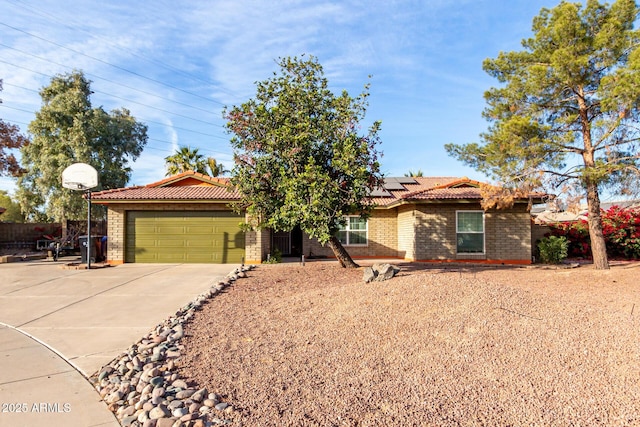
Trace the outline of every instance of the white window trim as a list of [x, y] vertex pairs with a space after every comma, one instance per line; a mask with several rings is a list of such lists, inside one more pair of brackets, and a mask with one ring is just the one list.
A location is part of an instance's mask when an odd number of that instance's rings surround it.
[[[461, 255], [478, 255], [478, 256], [486, 254], [486, 236], [485, 211], [481, 210], [456, 210], [456, 254]], [[459, 213], [482, 213], [482, 232], [464, 232], [462, 233], [475, 234], [483, 234], [483, 247], [481, 253], [477, 252], [458, 252], [458, 245], [457, 243], [459, 231], [458, 229], [459, 223]]]
[[[353, 244], [348, 242], [343, 244], [343, 246], [348, 247], [367, 247], [369, 242], [368, 231], [368, 224], [369, 220], [364, 218], [365, 224], [365, 235], [366, 243]], [[350, 223], [349, 218], [362, 218], [358, 215], [351, 215], [343, 217], [346, 219], [345, 229], [340, 231], [346, 231], [347, 240], [349, 240], [349, 231], [364, 231], [362, 230], [350, 230]]]

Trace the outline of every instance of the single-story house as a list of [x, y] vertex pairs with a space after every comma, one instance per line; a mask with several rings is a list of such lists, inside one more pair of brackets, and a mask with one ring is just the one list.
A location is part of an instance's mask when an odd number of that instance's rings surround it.
[[[275, 247], [285, 255], [316, 257], [333, 256], [331, 250], [298, 230], [284, 233], [267, 230], [244, 232], [239, 226], [246, 218], [231, 209], [230, 204], [239, 199], [239, 194], [229, 188], [227, 178], [214, 178], [194, 172], [185, 172], [148, 185], [109, 190], [92, 193], [92, 203], [106, 205], [108, 212], [108, 241], [107, 260], [114, 264], [135, 262], [202, 263], [262, 263]], [[403, 177], [385, 179], [384, 185], [371, 194], [375, 207], [367, 221], [356, 215], [347, 217], [346, 226], [337, 235], [353, 258], [395, 258], [414, 261], [528, 264], [532, 261], [531, 218], [528, 210], [529, 198], [517, 199], [511, 209], [485, 211], [481, 207], [480, 183], [467, 178], [445, 177]]]

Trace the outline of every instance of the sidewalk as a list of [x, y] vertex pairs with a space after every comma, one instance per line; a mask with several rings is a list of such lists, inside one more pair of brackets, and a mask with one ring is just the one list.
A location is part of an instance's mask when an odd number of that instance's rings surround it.
[[41, 425], [78, 427], [97, 426], [116, 427], [120, 425], [113, 414], [106, 407], [95, 390], [80, 372], [47, 347], [17, 330], [0, 324], [0, 426], [12, 427]]

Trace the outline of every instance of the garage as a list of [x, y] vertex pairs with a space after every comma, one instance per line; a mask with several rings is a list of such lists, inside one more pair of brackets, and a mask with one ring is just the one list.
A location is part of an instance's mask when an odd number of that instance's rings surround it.
[[125, 262], [136, 263], [241, 263], [245, 254], [245, 236], [239, 226], [244, 218], [231, 211], [141, 211], [129, 210], [126, 215]]

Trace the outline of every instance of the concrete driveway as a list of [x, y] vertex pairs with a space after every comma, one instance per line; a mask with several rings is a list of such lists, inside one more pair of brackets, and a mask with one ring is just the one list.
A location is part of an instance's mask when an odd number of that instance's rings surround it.
[[[125, 264], [120, 266], [88, 270], [62, 269], [62, 262], [41, 261], [6, 264], [0, 264], [0, 406], [0, 426], [37, 425], [44, 422], [52, 422], [56, 425], [117, 425], [93, 388], [79, 373], [90, 376], [165, 319], [239, 265], [183, 264]], [[16, 404], [27, 410], [18, 413]], [[43, 402], [44, 411], [36, 411]]]

